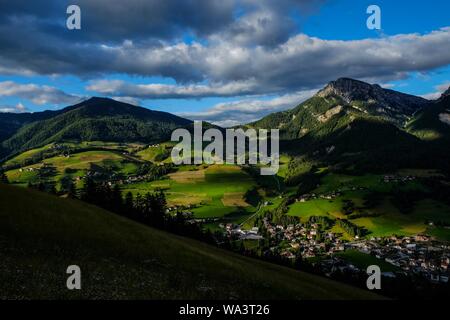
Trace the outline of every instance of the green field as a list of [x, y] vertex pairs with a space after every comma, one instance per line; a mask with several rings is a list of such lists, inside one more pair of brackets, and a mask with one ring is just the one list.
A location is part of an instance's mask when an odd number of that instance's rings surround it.
[[143, 160], [147, 161], [156, 162], [169, 162], [170, 160], [170, 152], [172, 145], [173, 144], [167, 143], [164, 143], [156, 145], [147, 147], [144, 149], [136, 153], [136, 156]]
[[61, 148], [66, 148], [63, 150], [69, 150], [76, 153], [78, 149], [79, 150], [94, 149], [99, 150], [124, 151], [130, 153], [145, 147], [144, 145], [137, 143], [119, 143], [113, 142], [93, 141], [73, 142], [67, 141], [65, 142], [48, 144], [44, 146], [26, 151], [8, 160], [4, 164], [5, 166], [22, 165], [25, 160], [29, 160], [35, 156], [40, 155], [44, 155], [53, 152], [58, 152], [55, 146], [59, 146]]
[[4, 163], [5, 166], [15, 165], [19, 165], [23, 163], [23, 161], [24, 161], [33, 157], [34, 156], [39, 154], [50, 149], [55, 144], [50, 144], [44, 146], [40, 148], [37, 148], [26, 151], [12, 158]]
[[[143, 194], [160, 188], [165, 191], [169, 205], [173, 207], [183, 206], [193, 212], [196, 218], [220, 218], [227, 222], [242, 223], [245, 228], [252, 227], [256, 217], [268, 210], [275, 210], [282, 200], [278, 194], [288, 197], [296, 193], [296, 186], [285, 186], [284, 179], [288, 170], [288, 163], [292, 160], [284, 154], [280, 159], [280, 169], [277, 176], [250, 175], [238, 166], [226, 165], [184, 165], [175, 167], [177, 171], [156, 181], [125, 184], [122, 191]], [[413, 211], [408, 214], [401, 213], [392, 203], [391, 195], [392, 191], [428, 191], [418, 179], [403, 183], [397, 182], [383, 183], [383, 175], [369, 174], [354, 176], [330, 172], [326, 166], [316, 170], [316, 174], [321, 175], [320, 185], [311, 192], [317, 195], [324, 195], [334, 192], [341, 192], [339, 196], [330, 200], [319, 197], [305, 202], [296, 202], [289, 206], [288, 215], [300, 217], [301, 221], [306, 221], [312, 216], [327, 216], [333, 219], [340, 218], [347, 218], [357, 225], [365, 228], [370, 232], [370, 236], [409, 235], [423, 232], [431, 234], [427, 229], [426, 220], [450, 222], [450, 207], [428, 198], [417, 202]], [[60, 155], [44, 159], [39, 163], [6, 172], [9, 181], [13, 184], [25, 186], [29, 183], [38, 183], [43, 180], [55, 183], [57, 190], [61, 187], [60, 181], [64, 177], [71, 177], [79, 188], [84, 184], [82, 178], [91, 167], [125, 177], [136, 174], [140, 164], [149, 161], [158, 163], [169, 161], [170, 143], [147, 146], [140, 144], [127, 144], [97, 141], [89, 142], [69, 142], [60, 143], [74, 150], [69, 157]], [[441, 177], [438, 171], [424, 169], [404, 169], [397, 172], [399, 176], [411, 175], [422, 178], [431, 177]], [[52, 149], [53, 143], [44, 147], [27, 151], [9, 160], [9, 164], [21, 163], [35, 155]], [[378, 204], [369, 208], [365, 208], [365, 198], [374, 192], [382, 195]], [[245, 198], [246, 192], [257, 187], [260, 199], [247, 202]], [[343, 208], [347, 200], [352, 200], [354, 217], [345, 215]], [[39, 170], [44, 164], [55, 169], [51, 176], [43, 177]], [[432, 232], [438, 239], [448, 239], [448, 228]], [[269, 202], [270, 205], [257, 207], [258, 202]], [[350, 238], [343, 232], [342, 238]], [[78, 152], [87, 148], [94, 150]]]
[[[429, 231], [425, 222], [429, 220], [450, 223], [450, 207], [444, 204], [431, 199], [424, 199], [417, 202], [412, 212], [407, 214], [399, 212], [398, 208], [392, 205], [392, 191], [428, 191], [418, 180], [403, 182], [383, 182], [383, 175], [371, 175], [353, 176], [333, 173], [329, 173], [322, 177], [320, 185], [311, 192], [317, 195], [339, 191], [341, 195], [331, 200], [319, 198], [301, 202], [296, 202], [289, 207], [288, 215], [300, 217], [302, 221], [306, 221], [312, 216], [326, 216], [332, 219], [339, 218], [349, 219], [358, 226], [366, 228], [371, 236], [410, 235], [420, 233], [425, 233], [435, 236], [439, 239], [444, 240], [448, 239], [450, 234], [449, 229], [440, 229], [433, 232]], [[399, 172], [400, 176], [412, 175], [420, 177], [440, 176], [435, 170], [404, 169]], [[354, 214], [365, 213], [369, 216], [355, 218], [345, 215], [343, 208], [344, 200], [351, 200], [354, 205]], [[381, 196], [378, 204], [369, 208], [365, 207], [365, 197], [375, 192]], [[349, 240], [345, 233], [343, 237]]]
[[[0, 283], [7, 284], [0, 292], [0, 299], [368, 299], [379, 298], [374, 294], [320, 277], [252, 259], [218, 249], [196, 241], [152, 229], [82, 202], [69, 199], [63, 199], [37, 191], [4, 185], [0, 185]], [[80, 266], [82, 273], [82, 290], [69, 291], [66, 287], [67, 267], [74, 264]]]
[[29, 182], [36, 183], [41, 180], [39, 170], [45, 165], [55, 168], [54, 174], [47, 179], [58, 184], [61, 178], [68, 175], [72, 178], [85, 176], [87, 171], [93, 164], [105, 170], [113, 171], [120, 174], [127, 175], [134, 174], [138, 168], [138, 164], [123, 155], [119, 152], [115, 151], [95, 150], [97, 151], [89, 151], [71, 154], [69, 157], [63, 156], [58, 156], [46, 159], [39, 163], [18, 169], [10, 170], [6, 174], [11, 184], [25, 185]]
[[255, 186], [255, 183], [249, 175], [244, 172], [238, 166], [228, 165], [213, 165], [206, 168], [201, 167], [189, 170], [184, 169], [171, 174], [166, 179], [150, 182], [139, 183], [126, 185], [122, 191], [126, 192], [130, 191], [134, 194], [140, 193], [142, 194], [159, 188], [165, 190], [169, 205], [174, 206], [199, 206], [192, 209], [196, 217], [201, 218], [221, 217], [234, 212], [239, 208], [243, 208], [243, 210], [252, 210], [252, 207], [245, 201], [244, 196], [246, 192]]
[[304, 202], [297, 202], [291, 205], [288, 212], [289, 215], [296, 216], [300, 217], [303, 222], [307, 221], [311, 216], [327, 216], [331, 218], [336, 217], [341, 217], [345, 216], [341, 213], [342, 203], [341, 199], [335, 200], [315, 199]]
[[[165, 190], [169, 205], [190, 207], [196, 217], [205, 218], [226, 217], [232, 221], [240, 221], [244, 220], [255, 211], [254, 207], [245, 201], [246, 192], [256, 186], [256, 182], [238, 166], [228, 165], [216, 165], [208, 166], [185, 165], [177, 167], [177, 171], [157, 181], [132, 183], [124, 185], [123, 192], [131, 191], [134, 195], [138, 193], [143, 194], [159, 189]], [[5, 172], [11, 184], [25, 186], [30, 182], [36, 184], [43, 181], [54, 183], [58, 191], [61, 187], [60, 182], [63, 177], [69, 177], [75, 181], [78, 188], [82, 187], [83, 183], [82, 179], [91, 168], [102, 171], [111, 172], [125, 177], [136, 174], [140, 164], [146, 161], [159, 162], [167, 153], [171, 143], [155, 145], [148, 147], [137, 144], [125, 144], [94, 141], [92, 142], [67, 142], [59, 144], [73, 149], [69, 156], [60, 155], [47, 158], [38, 163]], [[46, 148], [30, 150], [10, 160], [18, 163], [42, 151], [51, 149], [52, 145], [47, 145]], [[41, 171], [45, 165], [53, 171], [49, 176], [43, 178]], [[76, 152], [87, 148], [99, 148], [95, 150]]]

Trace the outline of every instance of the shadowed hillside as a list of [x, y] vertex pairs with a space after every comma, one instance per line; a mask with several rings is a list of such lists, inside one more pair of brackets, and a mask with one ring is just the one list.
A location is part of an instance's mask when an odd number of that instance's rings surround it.
[[[62, 298], [151, 299], [196, 299], [203, 298], [228, 299], [232, 298], [251, 299], [334, 299], [377, 298], [373, 294], [319, 277], [259, 261], [250, 259], [191, 240], [149, 228], [90, 205], [74, 200], [62, 199], [43, 193], [0, 184], [0, 277], [0, 282], [5, 285], [0, 292], [0, 298]], [[78, 264], [82, 271], [82, 291], [68, 291], [65, 286], [67, 265]]]

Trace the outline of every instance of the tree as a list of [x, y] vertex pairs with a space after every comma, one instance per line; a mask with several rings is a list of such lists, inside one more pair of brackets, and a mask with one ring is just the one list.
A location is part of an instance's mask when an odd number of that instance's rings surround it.
[[84, 185], [82, 192], [82, 200], [83, 200], [90, 203], [95, 203], [96, 199], [97, 192], [97, 188], [96, 184], [91, 178], [87, 178]]
[[144, 204], [144, 200], [140, 193], [137, 193], [137, 194], [134, 201], [134, 207], [133, 205], [136, 215], [136, 220], [141, 221], [143, 221], [143, 217], [142, 217], [145, 206]]
[[167, 204], [164, 192], [160, 190], [159, 191], [153, 194], [150, 200], [150, 211], [152, 224], [158, 227], [162, 227], [164, 225], [166, 212], [166, 206]]
[[113, 211], [114, 211], [120, 214], [123, 214], [123, 203], [122, 194], [119, 185], [115, 184], [112, 190], [111, 202]]
[[71, 177], [67, 175], [60, 179], [61, 191], [66, 192], [69, 197], [74, 198], [76, 197], [76, 188], [74, 183]]
[[135, 212], [133, 204], [134, 198], [133, 200], [133, 196], [131, 192], [127, 192], [125, 196], [124, 204], [124, 208], [123, 213], [124, 215], [132, 218], [135, 219]]
[[5, 184], [9, 183], [8, 179], [6, 175], [2, 169], [0, 169], [0, 183], [5, 183]]
[[67, 193], [68, 191], [68, 196], [71, 198], [76, 198], [77, 196], [76, 187], [74, 182], [72, 181], [74, 180], [70, 180], [70, 184], [69, 182]]
[[298, 252], [295, 255], [295, 257], [294, 268], [298, 269], [302, 269], [303, 265], [303, 259], [300, 251], [296, 251]]

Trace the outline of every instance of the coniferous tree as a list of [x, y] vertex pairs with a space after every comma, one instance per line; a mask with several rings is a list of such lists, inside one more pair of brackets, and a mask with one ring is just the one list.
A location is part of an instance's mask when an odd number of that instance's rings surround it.
[[2, 169], [0, 169], [0, 183], [5, 183], [5, 184], [9, 183], [8, 179], [6, 175]]
[[144, 204], [144, 200], [140, 193], [137, 193], [134, 203], [134, 207], [136, 214], [136, 219], [139, 221], [143, 221], [143, 214], [145, 206]]
[[97, 191], [96, 184], [91, 178], [87, 178], [84, 185], [82, 192], [82, 200], [83, 200], [90, 203], [95, 203], [96, 199]]
[[121, 192], [119, 185], [115, 184], [112, 190], [112, 197], [111, 202], [113, 210], [114, 211], [120, 214], [124, 214], [124, 205]]
[[133, 202], [134, 201], [133, 196], [131, 192], [127, 192], [126, 196], [125, 194], [124, 207], [124, 215], [134, 219], [136, 218]]
[[72, 179], [71, 179], [68, 185], [68, 191], [67, 189], [68, 195], [71, 198], [77, 198], [77, 193], [75, 184]]

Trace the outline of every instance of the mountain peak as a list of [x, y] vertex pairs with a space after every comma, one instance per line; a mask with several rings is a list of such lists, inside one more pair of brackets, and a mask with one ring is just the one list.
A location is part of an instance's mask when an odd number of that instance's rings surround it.
[[428, 101], [425, 99], [411, 95], [384, 88], [377, 84], [371, 84], [361, 81], [349, 78], [341, 78], [332, 81], [324, 88], [318, 92], [316, 96], [324, 98], [335, 97], [341, 98], [345, 104], [351, 104], [363, 101], [366, 105], [366, 111], [370, 113], [385, 116], [394, 120], [402, 122], [415, 112], [423, 107]]
[[372, 85], [368, 83], [361, 81], [349, 78], [340, 78], [336, 80], [329, 82], [327, 86], [323, 89], [319, 91], [317, 95], [320, 97], [337, 96], [341, 97], [346, 103], [356, 100], [368, 100], [374, 96], [378, 96], [382, 94], [383, 89], [378, 85]]
[[94, 102], [109, 101], [113, 101], [115, 100], [108, 98], [104, 97], [100, 97], [94, 96], [90, 98], [84, 101], [87, 102]]
[[117, 100], [105, 97], [100, 97], [94, 96], [90, 98], [81, 102], [81, 104], [86, 105], [88, 104], [89, 106], [90, 104], [101, 105], [106, 103], [113, 104], [129, 104]]
[[440, 99], [442, 99], [450, 96], [450, 85], [449, 88], [441, 95]]

